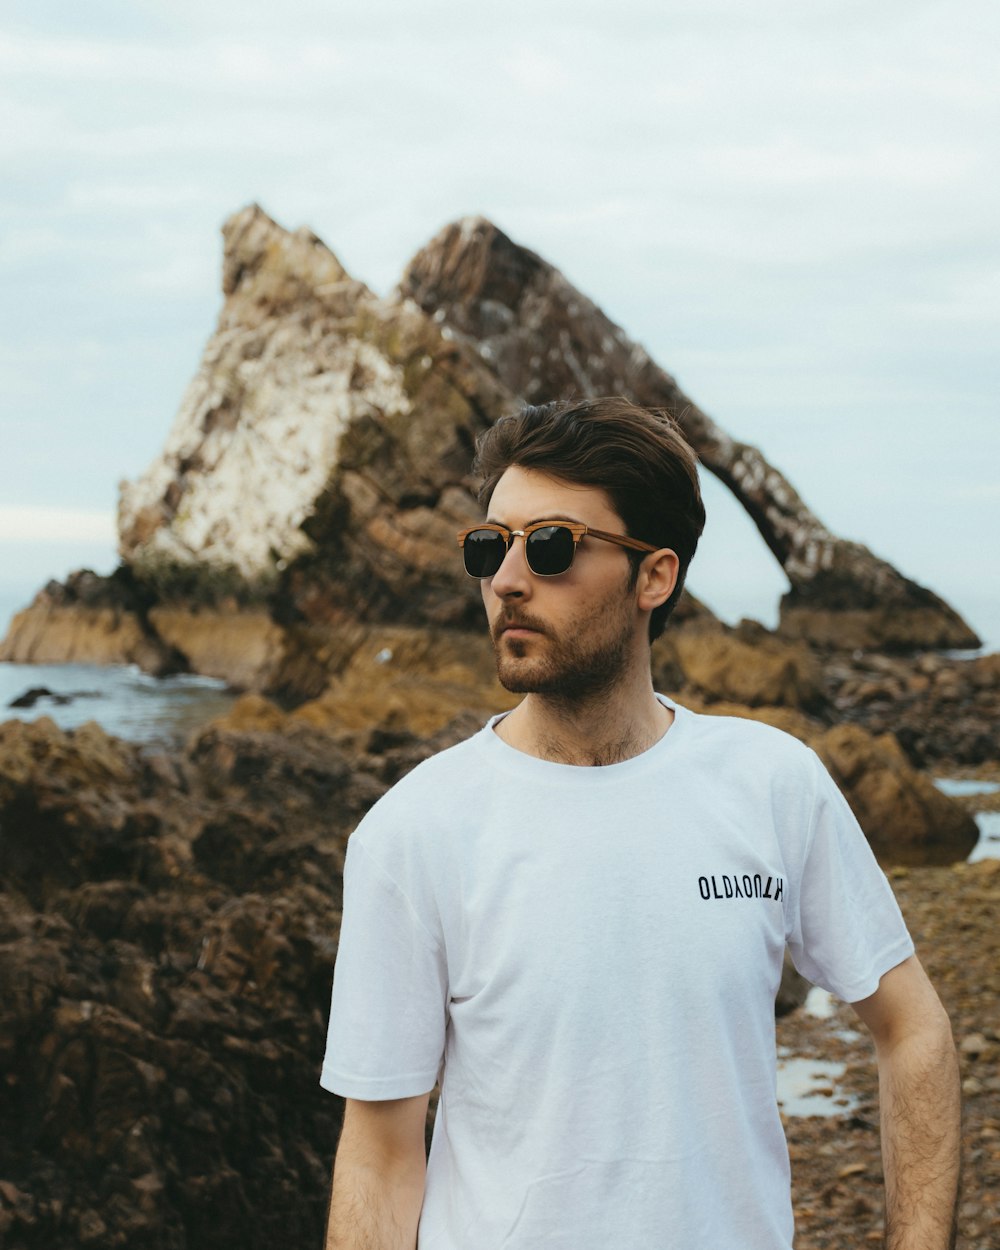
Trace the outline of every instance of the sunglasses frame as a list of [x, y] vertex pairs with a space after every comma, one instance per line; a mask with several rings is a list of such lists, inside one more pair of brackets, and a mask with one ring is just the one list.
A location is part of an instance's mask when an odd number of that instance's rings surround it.
[[[504, 558], [509, 551], [514, 537], [521, 537], [525, 542], [525, 560], [533, 575], [543, 577], [561, 576], [571, 568], [580, 540], [586, 535], [629, 549], [650, 553], [660, 549], [639, 540], [593, 528], [583, 523], [560, 520], [542, 520], [530, 524], [521, 530], [511, 529], [494, 522], [481, 522], [464, 529], [457, 534], [458, 546], [464, 550], [465, 540], [472, 533], [485, 530], [494, 532], [503, 538], [506, 546]], [[531, 565], [527, 550], [527, 540], [534, 532], [547, 528], [561, 528], [570, 531], [573, 539], [573, 548], [570, 561], [566, 568], [556, 573], [538, 573]], [[466, 571], [467, 575], [479, 580], [494, 576], [499, 568], [493, 573], [481, 576]]]

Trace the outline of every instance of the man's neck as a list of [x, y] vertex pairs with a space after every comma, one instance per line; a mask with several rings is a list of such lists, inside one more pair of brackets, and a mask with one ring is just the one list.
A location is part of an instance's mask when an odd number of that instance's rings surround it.
[[639, 691], [620, 687], [612, 692], [584, 700], [567, 700], [550, 694], [528, 694], [515, 710], [498, 723], [495, 731], [509, 745], [528, 754], [554, 762], [584, 766], [600, 766], [618, 763], [638, 755], [651, 748], [669, 730], [675, 714], [656, 698], [648, 677]]

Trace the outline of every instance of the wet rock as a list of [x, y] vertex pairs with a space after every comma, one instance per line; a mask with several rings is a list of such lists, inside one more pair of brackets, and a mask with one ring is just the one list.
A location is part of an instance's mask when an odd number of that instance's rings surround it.
[[30, 709], [36, 706], [41, 701], [46, 700], [56, 706], [65, 706], [79, 699], [100, 698], [101, 694], [97, 691], [81, 691], [65, 693], [55, 692], [46, 687], [33, 687], [10, 702], [8, 706], [13, 709]]
[[47, 699], [56, 703], [63, 703], [69, 701], [68, 697], [57, 695], [47, 687], [32, 687], [23, 694], [10, 701], [9, 708], [25, 709], [32, 708], [42, 699]]

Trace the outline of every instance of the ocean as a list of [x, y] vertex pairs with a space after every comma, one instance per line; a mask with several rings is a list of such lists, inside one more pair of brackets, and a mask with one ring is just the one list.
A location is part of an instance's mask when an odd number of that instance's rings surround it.
[[[31, 721], [47, 715], [62, 729], [71, 730], [92, 719], [111, 734], [136, 742], [175, 745], [200, 726], [229, 710], [238, 696], [221, 681], [189, 674], [155, 679], [133, 666], [102, 667], [84, 664], [44, 665], [0, 663], [0, 721], [14, 718]], [[0, 638], [6, 634], [12, 616], [30, 602], [36, 590], [44, 583], [44, 578], [30, 588], [0, 586]], [[55, 698], [42, 696], [31, 707], [13, 708], [9, 705], [34, 688], [50, 690]]]
[[[93, 720], [109, 733], [133, 742], [177, 745], [194, 730], [228, 711], [238, 696], [218, 680], [187, 674], [161, 678], [150, 677], [134, 666], [101, 667], [82, 664], [56, 665], [19, 665], [0, 662], [0, 720], [17, 719], [33, 721], [45, 715], [67, 731]], [[50, 690], [29, 707], [15, 708], [10, 705], [31, 690]]]

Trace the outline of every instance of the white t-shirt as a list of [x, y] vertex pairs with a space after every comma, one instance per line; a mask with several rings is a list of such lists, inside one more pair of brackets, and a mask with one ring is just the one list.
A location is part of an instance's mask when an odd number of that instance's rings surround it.
[[891, 891], [843, 797], [813, 752], [785, 733], [755, 722], [697, 715], [664, 699], [677, 713], [673, 726], [651, 750], [617, 765], [587, 768], [544, 761], [508, 747], [491, 728], [419, 765], [374, 806], [349, 840], [344, 908], [322, 1085], [344, 1097], [379, 1100], [417, 1095], [442, 1082], [418, 1238], [419, 1250], [661, 1250], [788, 1250], [793, 1234], [787, 1150], [776, 1103], [775, 999], [786, 943], [800, 972], [848, 1002], [864, 998], [914, 949]]

